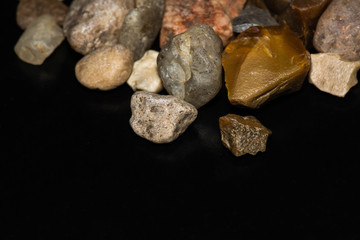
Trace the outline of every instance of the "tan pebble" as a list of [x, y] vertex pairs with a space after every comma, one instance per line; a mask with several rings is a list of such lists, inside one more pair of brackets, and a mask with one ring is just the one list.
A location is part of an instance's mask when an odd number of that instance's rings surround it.
[[118, 44], [116, 45], [104, 47], [97, 49], [90, 53], [86, 55], [76, 64], [75, 69], [75, 73], [78, 80], [81, 84], [90, 89], [110, 90], [115, 88], [121, 85], [126, 82], [130, 75], [132, 71], [133, 63], [133, 57], [132, 52], [121, 45]]

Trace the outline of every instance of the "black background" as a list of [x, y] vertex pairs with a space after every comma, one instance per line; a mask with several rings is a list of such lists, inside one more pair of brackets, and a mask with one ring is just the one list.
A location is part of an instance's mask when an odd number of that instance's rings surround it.
[[[198, 117], [185, 133], [172, 143], [160, 145], [149, 142], [136, 135], [129, 126], [131, 88], [125, 84], [114, 90], [104, 92], [87, 89], [78, 83], [74, 74], [74, 66], [81, 56], [70, 48], [66, 40], [40, 67], [21, 62], [12, 50], [22, 31], [16, 24], [15, 18], [17, 1], [7, 1], [8, 6], [1, 16], [2, 29], [1, 44], [2, 63], [0, 93], [1, 180], [2, 188], [1, 233], [3, 239], [148, 239], [267, 239], [271, 237], [291, 239], [360, 239], [359, 191], [360, 175], [360, 83], [352, 88], [345, 98], [340, 98], [321, 92], [306, 81], [300, 91], [274, 100], [257, 110], [248, 110], [235, 107], [228, 103], [225, 86], [213, 100], [199, 110]], [[255, 116], [274, 133], [269, 138], [266, 152], [253, 156], [248, 155], [236, 158], [221, 143], [218, 125], [218, 118], [229, 113]], [[158, 41], [153, 47], [157, 49]]]

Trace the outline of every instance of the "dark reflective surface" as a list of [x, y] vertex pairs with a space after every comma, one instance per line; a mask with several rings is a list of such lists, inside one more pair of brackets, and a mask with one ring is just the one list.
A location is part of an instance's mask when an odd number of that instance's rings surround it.
[[[74, 52], [65, 41], [42, 66], [33, 66], [20, 61], [12, 50], [22, 31], [16, 26], [15, 19], [16, 1], [11, 1], [10, 6], [2, 17], [6, 35], [1, 40], [4, 59], [0, 89], [1, 173], [3, 186], [2, 223], [2, 239], [95, 239], [195, 239], [267, 239], [271, 237], [291, 239], [322, 239], [332, 237], [336, 239], [360, 239], [359, 191], [360, 175], [360, 85], [353, 87], [344, 99], [321, 92], [306, 82], [301, 91], [277, 99], [256, 110], [241, 109], [231, 106], [227, 100], [225, 86], [212, 102], [199, 109], [198, 119], [173, 143], [162, 145], [153, 144], [135, 135], [128, 122], [131, 115], [129, 104], [132, 91], [126, 84], [109, 92], [92, 91], [81, 86], [74, 76], [74, 66], [81, 56]], [[256, 116], [272, 133], [265, 153], [237, 158], [221, 145], [218, 118], [228, 113]]]

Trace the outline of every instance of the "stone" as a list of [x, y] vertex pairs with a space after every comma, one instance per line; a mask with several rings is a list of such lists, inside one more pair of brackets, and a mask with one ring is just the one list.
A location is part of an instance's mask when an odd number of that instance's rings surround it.
[[131, 98], [131, 108], [132, 114], [130, 120], [130, 125], [136, 134], [154, 143], [168, 143], [173, 141], [181, 135], [197, 117], [197, 109], [190, 104], [176, 97], [169, 95], [159, 95], [159, 94], [142, 91], [136, 91]]
[[55, 18], [57, 23], [62, 26], [66, 15], [68, 11], [68, 7], [62, 2], [58, 0], [20, 0], [20, 1], [17, 7], [16, 16], [16, 21], [20, 28], [24, 30], [32, 21], [42, 15], [47, 14], [51, 15]]
[[310, 54], [305, 48], [301, 40], [286, 26], [270, 26], [268, 27], [254, 26], [239, 34], [225, 49], [222, 55], [222, 62], [225, 74], [225, 83], [228, 93], [228, 98], [231, 104], [253, 108], [258, 108], [262, 105], [270, 100], [287, 93], [298, 91], [301, 87], [310, 67]]
[[184, 0], [180, 1], [176, 0], [166, 0], [165, 9], [160, 36], [160, 48], [162, 48], [175, 36], [184, 32], [192, 26], [199, 24], [204, 24], [213, 27], [215, 32], [222, 40], [224, 47], [228, 44], [233, 35], [231, 20], [231, 18], [225, 11], [221, 3], [217, 0]]
[[14, 50], [17, 55], [21, 60], [30, 64], [37, 65], [41, 65], [53, 52], [62, 42], [65, 38], [63, 34], [62, 28], [57, 24], [56, 19], [52, 16], [48, 14], [45, 14], [32, 21], [20, 37], [14, 48]]
[[279, 14], [283, 12], [290, 4], [293, 0], [264, 0], [265, 3], [270, 10], [276, 14]]
[[129, 50], [133, 51], [134, 56], [134, 60], [140, 59], [144, 54], [146, 50], [150, 49], [160, 30], [163, 16], [162, 11], [154, 7], [149, 7], [143, 6], [141, 7], [137, 7], [130, 11], [125, 18], [124, 22], [119, 34], [119, 44], [126, 46]]
[[157, 60], [158, 66], [158, 71], [164, 87], [168, 93], [186, 101], [198, 108], [204, 105], [217, 95], [222, 85], [222, 71], [221, 60], [222, 44], [220, 39], [211, 27], [206, 25], [194, 25], [185, 32], [174, 37], [171, 42], [161, 49], [160, 53]]
[[317, 24], [313, 42], [315, 49], [320, 52], [327, 53], [325, 52], [339, 53], [342, 58], [352, 61], [356, 61], [360, 60], [360, 1], [348, 0], [333, 0], [321, 16]]
[[241, 12], [239, 16], [232, 20], [233, 27], [233, 31], [237, 33], [240, 33], [252, 26], [274, 26], [279, 25], [276, 20], [272, 17], [270, 13], [266, 10], [251, 5], [246, 7], [245, 7], [243, 11]]
[[311, 66], [309, 74], [309, 82], [315, 85], [320, 90], [331, 94], [340, 97], [344, 97], [350, 89], [358, 83], [357, 78], [357, 72], [360, 68], [360, 61], [349, 61], [342, 59], [339, 54], [333, 53], [319, 53], [315, 54], [311, 54]]
[[232, 19], [238, 16], [244, 7], [246, 0], [218, 0], [225, 10], [226, 12], [230, 17]]
[[221, 140], [224, 146], [227, 148], [237, 157], [247, 154], [255, 155], [259, 152], [265, 152], [268, 138], [272, 133], [271, 131], [264, 126], [253, 116], [247, 116], [243, 117], [235, 114], [228, 114], [219, 118], [219, 124], [221, 136]]
[[135, 6], [138, 7], [148, 7], [154, 9], [154, 11], [159, 11], [159, 14], [162, 15], [163, 15], [165, 8], [165, 0], [136, 0], [135, 2]]
[[278, 17], [279, 22], [283, 24], [287, 24], [297, 35], [304, 43], [307, 48], [311, 50], [314, 33], [316, 26], [317, 22], [321, 15], [332, 0], [292, 0], [290, 4]]
[[113, 89], [121, 85], [127, 81], [132, 71], [133, 65], [133, 57], [132, 52], [123, 46], [118, 44], [111, 46], [107, 46], [99, 48], [86, 55], [78, 61], [75, 67], [75, 73], [76, 77], [81, 84], [90, 89], [109, 90]]
[[140, 90], [157, 93], [163, 89], [162, 83], [157, 69], [157, 59], [159, 52], [152, 50], [148, 50], [141, 59], [134, 63], [133, 70], [127, 82], [130, 87], [135, 91]]
[[84, 55], [100, 47], [113, 45], [118, 43], [119, 34], [125, 17], [134, 6], [135, 5], [133, 0], [74, 0], [71, 4], [67, 15], [64, 22], [64, 32], [71, 47], [76, 51]]

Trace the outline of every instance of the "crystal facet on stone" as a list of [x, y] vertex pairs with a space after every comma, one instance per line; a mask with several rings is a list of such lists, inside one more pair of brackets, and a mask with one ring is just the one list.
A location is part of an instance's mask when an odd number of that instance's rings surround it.
[[176, 97], [169, 95], [161, 95], [144, 91], [136, 91], [131, 98], [131, 107], [132, 115], [129, 122], [132, 128], [136, 134], [154, 143], [168, 143], [173, 141], [179, 137], [189, 126], [196, 118], [198, 113], [196, 108], [190, 104]]
[[221, 60], [222, 44], [220, 39], [211, 27], [206, 25], [195, 25], [185, 32], [174, 37], [171, 42], [161, 49], [157, 62], [159, 74], [164, 87], [168, 93], [186, 101], [192, 104], [197, 108], [201, 107], [215, 97], [220, 90], [222, 85], [222, 73]]
[[239, 34], [225, 49], [222, 55], [222, 62], [225, 73], [225, 84], [228, 91], [228, 97], [230, 102], [234, 105], [239, 105], [252, 108], [257, 108], [269, 100], [284, 94], [293, 92], [299, 90], [302, 86], [304, 80], [310, 68], [310, 54], [305, 48], [301, 40], [286, 26], [276, 26], [264, 27], [254, 26]]
[[248, 153], [248, 154], [255, 155], [259, 152], [265, 152], [266, 148], [267, 140], [269, 136], [272, 132], [261, 124], [255, 117], [251, 116], [247, 116], [243, 117], [235, 114], [229, 114], [219, 118], [219, 124], [221, 136], [221, 140], [224, 146], [230, 150], [236, 157], [241, 156]]
[[360, 61], [349, 61], [341, 59], [340, 55], [335, 53], [319, 53], [315, 54], [311, 54], [311, 66], [309, 74], [309, 82], [315, 85], [320, 90], [331, 94], [340, 97], [344, 97], [350, 89], [358, 83], [356, 75], [358, 70], [360, 69]]
[[61, 43], [64, 39], [62, 28], [57, 24], [56, 19], [52, 16], [48, 14], [44, 14], [33, 21], [30, 24], [23, 33], [16, 44], [14, 50], [17, 55], [22, 61], [35, 65], [41, 65], [53, 52]]

